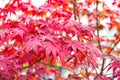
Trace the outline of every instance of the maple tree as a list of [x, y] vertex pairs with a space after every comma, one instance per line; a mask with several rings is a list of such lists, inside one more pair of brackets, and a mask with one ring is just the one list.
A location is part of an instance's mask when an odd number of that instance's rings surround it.
[[[19, 0], [9, 0], [9, 2], [4, 5], [0, 10], [0, 79], [4, 80], [40, 80], [45, 79], [43, 75], [53, 74], [56, 76], [56, 80], [65, 80], [65, 78], [61, 76], [61, 69], [65, 69], [71, 71], [72, 74], [68, 74], [67, 80], [79, 80], [83, 79], [100, 80], [112, 80], [116, 78], [120, 80], [120, 50], [119, 44], [120, 40], [120, 12], [119, 10], [120, 6], [120, 2], [117, 0], [113, 0], [111, 5], [115, 7], [115, 9], [111, 9], [104, 0], [103, 1], [95, 0], [83, 0], [85, 1], [79, 0], [48, 0], [42, 5], [39, 8], [32, 4], [31, 0], [25, 0], [27, 1]], [[114, 34], [111, 36], [100, 34], [105, 31]], [[80, 70], [76, 72], [76, 68], [80, 68]], [[84, 22], [83, 18], [86, 18]], [[13, 15], [15, 18], [14, 20]]]

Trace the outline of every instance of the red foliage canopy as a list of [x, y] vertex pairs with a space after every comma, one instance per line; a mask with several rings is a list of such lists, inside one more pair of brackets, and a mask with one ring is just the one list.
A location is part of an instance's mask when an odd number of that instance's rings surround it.
[[[23, 79], [38, 80], [42, 79], [39, 75], [46, 73], [53, 73], [59, 76], [58, 79], [61, 80], [60, 75], [55, 67], [59, 68], [67, 68], [71, 70], [72, 71], [75, 67], [82, 66], [82, 65], [86, 66], [85, 70], [91, 68], [94, 70], [99, 67], [98, 58], [103, 60], [103, 54], [101, 54], [100, 49], [96, 46], [94, 45], [95, 41], [100, 39], [100, 37], [95, 34], [96, 28], [94, 24], [84, 25], [83, 24], [83, 23], [73, 19], [73, 15], [76, 20], [76, 16], [80, 17], [79, 13], [82, 12], [81, 15], [87, 15], [89, 18], [89, 23], [96, 20], [96, 16], [87, 9], [83, 8], [84, 4], [81, 2], [75, 2], [76, 0], [71, 1], [61, 0], [50, 0], [46, 1], [46, 3], [38, 8], [33, 5], [32, 4], [30, 0], [23, 2], [25, 1], [19, 0], [11, 0], [2, 8], [0, 8], [0, 78], [3, 79], [9, 80], [16, 79], [22, 80]], [[114, 25], [119, 31], [119, 22], [115, 21], [113, 17], [111, 15], [111, 21], [114, 21], [114, 23], [108, 23], [108, 25]], [[95, 73], [86, 71], [89, 72], [84, 74], [80, 71], [80, 75], [82, 75], [82, 78], [87, 78], [91, 75]], [[96, 0], [86, 0], [87, 7], [91, 7], [89, 6], [93, 4], [92, 3], [96, 4]], [[114, 72], [117, 68], [120, 68], [115, 66], [116, 62], [113, 62], [110, 67], [111, 68], [113, 67]], [[106, 17], [103, 17], [104, 13], [97, 11], [102, 15], [98, 19], [102, 19]], [[109, 12], [114, 14], [115, 12], [108, 10], [109, 11], [104, 11], [105, 13]], [[116, 75], [116, 76], [120, 76], [119, 75], [120, 70]], [[100, 29], [104, 29], [104, 28], [103, 24]], [[23, 76], [22, 72], [26, 72], [25, 76], [24, 74]], [[10, 16], [13, 16], [17, 19], [14, 19]], [[75, 3], [77, 7], [73, 6]], [[120, 37], [116, 39], [119, 41]], [[50, 67], [50, 70], [49, 67], [50, 66], [52, 66], [52, 68]], [[118, 7], [119, 9], [119, 5], [118, 3]], [[113, 26], [111, 26], [112, 30]], [[53, 69], [54, 66], [55, 68]], [[87, 76], [84, 75], [86, 74]]]

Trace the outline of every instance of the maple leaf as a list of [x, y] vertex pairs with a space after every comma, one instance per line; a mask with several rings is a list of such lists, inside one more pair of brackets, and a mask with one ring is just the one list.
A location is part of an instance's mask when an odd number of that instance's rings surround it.
[[23, 49], [25, 49], [25, 50], [28, 54], [30, 50], [34, 50], [36, 54], [38, 54], [40, 50], [40, 47], [43, 45], [41, 43], [42, 41], [40, 36], [35, 36], [37, 37], [30, 36], [32, 37], [28, 37], [31, 39], [28, 39], [24, 45]]
[[113, 71], [113, 73], [117, 71], [115, 70], [118, 70], [120, 67], [120, 59], [119, 58], [115, 58], [111, 64], [108, 69], [109, 71], [112, 67]]
[[20, 36], [21, 39], [23, 39], [25, 32], [25, 31], [19, 28], [11, 28], [9, 29], [3, 29], [1, 33], [0, 34], [1, 39], [4, 40], [8, 40], [6, 39], [10, 40], [11, 38], [11, 40], [15, 38], [16, 36]]
[[19, 7], [18, 8], [23, 11], [28, 11], [28, 7], [30, 7], [30, 3], [28, 2], [22, 2], [24, 3], [19, 3]]
[[9, 39], [7, 37], [9, 33], [9, 29], [5, 29], [1, 31], [0, 34], [0, 39], [5, 41], [5, 40]]
[[10, 79], [11, 77], [16, 75], [18, 71], [19, 72], [20, 71], [16, 69], [18, 68], [22, 68], [14, 61], [15, 59], [9, 57], [5, 57], [0, 55], [0, 75], [2, 75], [4, 79], [5, 76], [5, 79]]
[[120, 2], [117, 7], [120, 8]]
[[22, 40], [24, 37], [25, 31], [19, 28], [11, 28], [10, 31], [12, 34], [15, 34], [11, 37], [16, 37], [18, 34], [21, 38]]
[[59, 47], [56, 45], [52, 43], [47, 41], [48, 42], [44, 42], [43, 45], [45, 46], [43, 46], [45, 49], [46, 53], [46, 57], [47, 59], [50, 55], [51, 53], [54, 59], [55, 58], [56, 58], [58, 52], [59, 54]]
[[72, 14], [70, 12], [61, 10], [57, 10], [53, 12], [52, 17], [54, 18], [58, 17], [66, 20], [71, 18]]
[[[18, 58], [22, 60], [17, 61], [21, 64], [29, 63], [31, 65], [35, 63], [35, 62], [39, 60], [38, 54], [37, 56], [35, 52], [36, 51], [31, 50], [30, 49], [28, 53], [24, 53], [23, 55], [20, 56], [22, 57]], [[26, 67], [30, 67], [28, 66], [30, 65], [26, 66]], [[23, 65], [23, 67], [24, 67], [24, 66]]]
[[94, 36], [95, 36], [94, 33], [94, 29], [90, 27], [92, 26], [83, 26], [81, 23], [73, 21], [74, 20], [68, 20], [64, 21], [63, 27], [64, 25], [63, 29], [67, 34], [72, 33], [73, 35], [77, 35], [79, 38], [81, 36], [83, 39], [91, 41]]
[[8, 72], [8, 68], [6, 64], [2, 62], [0, 62], [1, 67], [0, 65], [0, 67], [2, 71]]
[[[96, 47], [93, 46], [94, 45], [86, 44], [87, 43], [79, 42], [79, 41], [72, 41], [71, 43], [69, 43], [68, 48], [72, 48], [73, 51], [74, 51], [74, 55], [75, 55], [75, 57], [79, 58], [80, 57], [81, 58], [80, 61], [83, 61], [84, 59], [87, 58], [88, 62], [90, 65], [91, 63], [94, 64], [94, 66], [98, 66], [96, 59], [97, 57], [101, 57], [101, 54], [100, 51]], [[80, 51], [80, 53], [78, 51]], [[82, 58], [81, 56], [83, 56]], [[82, 59], [83, 58], [83, 59]]]
[[6, 47], [4, 51], [3, 50], [5, 57], [6, 55], [6, 57], [11, 55], [15, 53], [16, 50], [15, 49], [10, 47]]
[[50, 68], [46, 69], [48, 70], [48, 72], [59, 75], [61, 74], [55, 69], [53, 68], [48, 69]]

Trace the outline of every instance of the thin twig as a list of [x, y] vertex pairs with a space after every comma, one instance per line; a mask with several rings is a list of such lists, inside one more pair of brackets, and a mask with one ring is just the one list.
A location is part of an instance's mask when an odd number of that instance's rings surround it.
[[[40, 61], [44, 58], [41, 59], [40, 57], [39, 59], [30, 65], [22, 68], [23, 69], [29, 68], [30, 67], [37, 63], [40, 63], [48, 66], [55, 67], [59, 68], [60, 70], [63, 69], [70, 70], [70, 69], [60, 66], [58, 66], [46, 63]], [[34, 55], [38, 57], [38, 56], [34, 54]]]
[[[118, 40], [108, 53], [108, 54], [112, 54], [111, 53], [119, 43], [120, 41], [120, 40]], [[105, 70], [110, 64], [109, 64], [103, 69]], [[110, 63], [112, 61], [111, 59]]]
[[118, 44], [119, 44], [120, 40], [118, 40], [111, 49], [108, 53], [108, 54], [112, 54], [111, 53]]

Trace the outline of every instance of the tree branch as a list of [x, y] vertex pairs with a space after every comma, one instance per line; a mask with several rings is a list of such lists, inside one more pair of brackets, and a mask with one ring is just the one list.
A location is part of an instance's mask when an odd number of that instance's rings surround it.
[[[101, 52], [103, 53], [101, 44], [100, 40], [99, 27], [99, 22], [98, 15], [99, 17], [98, 12], [98, 8], [99, 2], [100, 1], [96, 0], [96, 25], [97, 31], [98, 41], [98, 45]], [[100, 74], [99, 74], [94, 78], [95, 80], [98, 76], [103, 74], [104, 65], [105, 63], [105, 59], [103, 57], [101, 70]]]
[[76, 13], [77, 7], [77, 1], [75, 0], [73, 0], [73, 7], [74, 19], [77, 20], [77, 11]]

